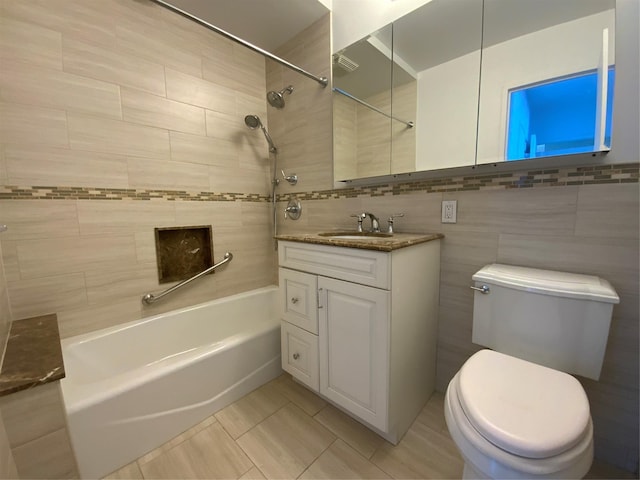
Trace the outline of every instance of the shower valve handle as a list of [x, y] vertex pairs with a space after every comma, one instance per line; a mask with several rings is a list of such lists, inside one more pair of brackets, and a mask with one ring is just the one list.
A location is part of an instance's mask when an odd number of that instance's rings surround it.
[[281, 169], [281, 173], [284, 180], [288, 182], [291, 185], [296, 185], [298, 181], [298, 177], [296, 174], [286, 175], [283, 169]]

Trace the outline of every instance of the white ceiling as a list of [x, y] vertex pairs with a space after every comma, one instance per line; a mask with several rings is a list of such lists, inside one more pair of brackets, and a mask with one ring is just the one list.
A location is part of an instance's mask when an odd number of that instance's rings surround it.
[[328, 13], [328, 9], [317, 0], [165, 0], [169, 3], [251, 43], [268, 51], [272, 52], [300, 32]]

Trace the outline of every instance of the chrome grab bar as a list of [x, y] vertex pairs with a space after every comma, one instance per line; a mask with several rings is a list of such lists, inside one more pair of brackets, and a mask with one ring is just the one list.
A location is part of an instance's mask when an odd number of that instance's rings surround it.
[[191, 277], [173, 286], [157, 295], [154, 295], [150, 293], [146, 294], [142, 297], [142, 302], [147, 305], [150, 305], [156, 301], [180, 288], [197, 279], [212, 272], [217, 268], [233, 259], [232, 253], [226, 252], [223, 259], [218, 263]]

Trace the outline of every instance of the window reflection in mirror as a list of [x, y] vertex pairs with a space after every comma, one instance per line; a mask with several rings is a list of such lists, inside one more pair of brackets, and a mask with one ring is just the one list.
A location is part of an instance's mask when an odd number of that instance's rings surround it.
[[485, 0], [477, 156], [477, 164], [608, 150], [611, 144], [611, 123], [614, 75], [614, 38], [615, 0], [539, 0], [533, 1]]

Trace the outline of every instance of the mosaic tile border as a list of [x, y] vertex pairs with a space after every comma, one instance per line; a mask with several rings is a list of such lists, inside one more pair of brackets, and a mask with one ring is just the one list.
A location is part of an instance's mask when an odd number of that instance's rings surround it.
[[[302, 201], [346, 198], [402, 195], [417, 192], [433, 193], [550, 187], [579, 185], [639, 183], [640, 162], [620, 164], [537, 170], [522, 172], [499, 173], [469, 176], [460, 176], [419, 180], [371, 186], [353, 187], [278, 195], [278, 201], [287, 200], [294, 195]], [[0, 189], [0, 200], [120, 200], [155, 201], [250, 202], [258, 203], [271, 201], [270, 195], [246, 193], [190, 192], [182, 190], [127, 189], [109, 188], [45, 186], [24, 186], [2, 185]]]
[[279, 200], [287, 200], [294, 194], [300, 201], [363, 197], [369, 197], [406, 194], [415, 192], [438, 193], [464, 191], [502, 190], [511, 189], [600, 184], [612, 184], [635, 183], [639, 182], [640, 163], [590, 166], [580, 167], [537, 170], [522, 172], [499, 173], [470, 176], [462, 176], [428, 179], [405, 182], [363, 187], [348, 187], [343, 189], [316, 191], [301, 193], [280, 195]]
[[247, 193], [190, 192], [182, 190], [125, 189], [111, 188], [43, 186], [22, 186], [2, 185], [0, 189], [0, 200], [26, 200], [30, 199], [37, 200], [135, 200], [147, 201], [151, 200], [182, 201], [190, 201], [243, 202], [271, 202], [271, 196], [267, 195]]

